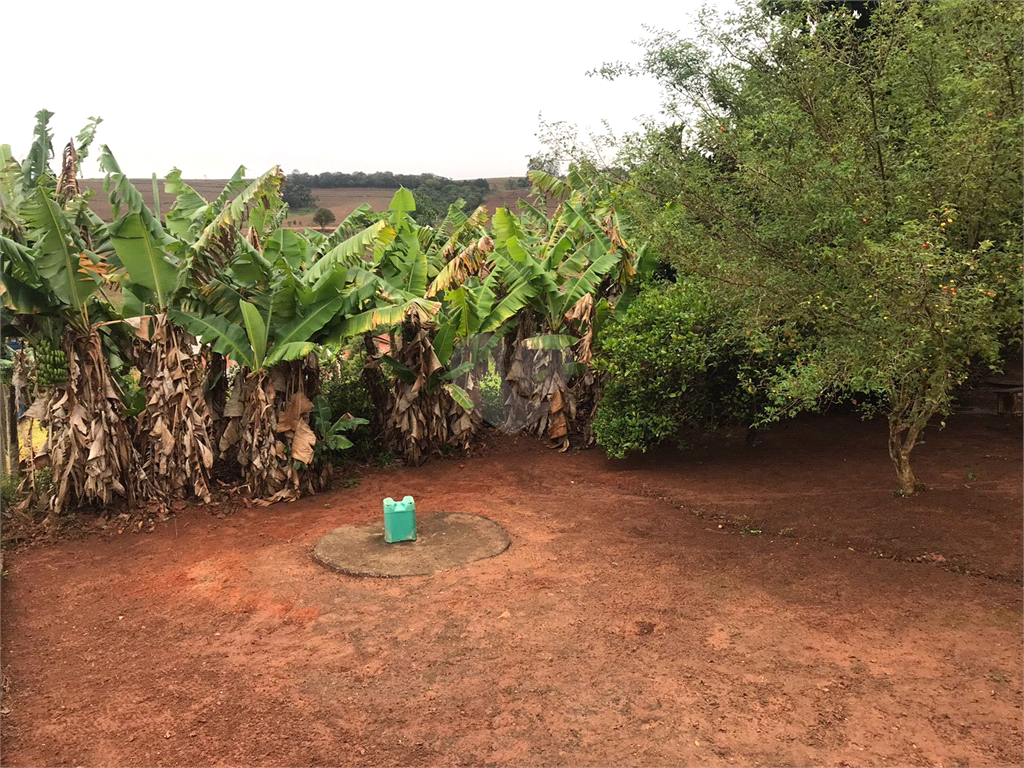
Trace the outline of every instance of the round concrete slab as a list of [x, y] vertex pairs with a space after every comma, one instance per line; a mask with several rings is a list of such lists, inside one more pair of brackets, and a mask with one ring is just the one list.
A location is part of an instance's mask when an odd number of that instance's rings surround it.
[[495, 522], [482, 516], [439, 511], [417, 514], [417, 541], [390, 543], [384, 541], [383, 521], [369, 525], [340, 527], [327, 534], [316, 544], [313, 554], [315, 560], [333, 570], [352, 575], [380, 577], [399, 577], [429, 574], [500, 554], [508, 548], [510, 539], [506, 531]]

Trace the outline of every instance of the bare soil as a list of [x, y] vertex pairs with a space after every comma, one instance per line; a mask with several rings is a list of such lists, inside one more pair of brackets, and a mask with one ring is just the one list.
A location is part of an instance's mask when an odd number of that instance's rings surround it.
[[[960, 415], [915, 452], [917, 474], [932, 489], [912, 499], [895, 498], [883, 424], [832, 415], [799, 420], [764, 435], [758, 447], [745, 448], [741, 435], [711, 438], [684, 452], [672, 448], [624, 461], [606, 460], [597, 450], [558, 455], [529, 440], [493, 435], [481, 456], [364, 473], [358, 487], [268, 508], [246, 508], [224, 518], [191, 508], [149, 534], [100, 534], [8, 554], [2, 595], [3, 765], [978, 765], [1022, 765], [1022, 448], [1020, 419]], [[381, 498], [415, 495], [418, 507], [487, 515], [508, 529], [513, 545], [499, 556], [429, 576], [387, 580], [342, 576], [312, 562], [312, 545], [342, 524], [379, 520]]]
[[[359, 206], [366, 202], [374, 211], [386, 211], [397, 190], [371, 187], [355, 187], [351, 188], [316, 188], [312, 190], [318, 206], [330, 209], [335, 215], [337, 222], [341, 221]], [[528, 199], [529, 189], [506, 190], [505, 185], [506, 179], [489, 179], [492, 189], [486, 197], [484, 204], [492, 215], [497, 207], [517, 208], [520, 199]], [[104, 221], [112, 221], [112, 210], [103, 188], [103, 179], [85, 179], [80, 182], [83, 189], [92, 189], [95, 193], [89, 204], [93, 211]], [[213, 200], [220, 194], [228, 180], [192, 179], [185, 181], [207, 200]], [[312, 220], [313, 210], [303, 214], [292, 212], [284, 224], [293, 228], [317, 228]], [[153, 207], [152, 183], [150, 179], [132, 179], [147, 205]], [[167, 193], [160, 180], [161, 210], [164, 215], [174, 202], [174, 196]], [[547, 205], [548, 212], [552, 213], [556, 205], [550, 201]]]

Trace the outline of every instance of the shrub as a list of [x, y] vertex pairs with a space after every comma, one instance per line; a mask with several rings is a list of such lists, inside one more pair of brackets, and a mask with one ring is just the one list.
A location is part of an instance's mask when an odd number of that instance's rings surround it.
[[754, 425], [764, 402], [762, 382], [777, 355], [764, 344], [731, 327], [729, 312], [717, 305], [703, 286], [685, 281], [670, 285], [653, 285], [643, 292], [620, 320], [609, 325], [599, 336], [595, 366], [604, 376], [604, 387], [593, 425], [597, 441], [610, 456], [622, 457], [631, 450], [644, 451], [662, 441], [677, 437], [682, 427], [712, 429], [732, 424]]
[[360, 376], [363, 366], [365, 354], [358, 343], [349, 347], [325, 349], [321, 357], [322, 373], [321, 393], [329, 406], [331, 420], [336, 421], [346, 414], [369, 420], [368, 424], [361, 425], [348, 432], [346, 436], [353, 443], [352, 447], [337, 455], [336, 459], [348, 458], [362, 460], [369, 460], [382, 450], [383, 438], [372, 429], [374, 408], [369, 392]]
[[10, 505], [16, 503], [19, 497], [18, 491], [20, 480], [16, 475], [10, 474], [4, 474], [0, 480], [0, 506], [6, 508]]
[[478, 384], [481, 396], [481, 415], [485, 423], [492, 426], [498, 426], [503, 422], [504, 408], [501, 389], [501, 378], [495, 371], [480, 379]]

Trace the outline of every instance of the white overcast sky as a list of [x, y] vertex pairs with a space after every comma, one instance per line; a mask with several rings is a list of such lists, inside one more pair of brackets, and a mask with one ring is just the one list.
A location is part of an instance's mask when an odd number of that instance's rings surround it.
[[[217, 0], [161, 2], [10, 2], [2, 13], [4, 60], [14, 66], [0, 96], [0, 143], [9, 143], [21, 159], [29, 146], [36, 110], [49, 108], [56, 152], [94, 115], [103, 117], [96, 142], [108, 144], [129, 176], [163, 175], [177, 165], [187, 178], [224, 178], [243, 163], [252, 176], [278, 163], [285, 170], [430, 172], [457, 178], [523, 175], [527, 156], [538, 149], [539, 120], [566, 121], [587, 132], [606, 118], [617, 133], [636, 127], [636, 117], [659, 113], [659, 87], [650, 79], [633, 78], [610, 82], [584, 74], [607, 60], [638, 60], [641, 51], [633, 42], [646, 36], [642, 24], [685, 32], [703, 0], [624, 0], [591, 3], [523, 0], [463, 2], [420, 1], [224, 3]], [[100, 175], [93, 154], [84, 170], [87, 177]], [[732, 8], [734, 0], [708, 0], [713, 5]]]

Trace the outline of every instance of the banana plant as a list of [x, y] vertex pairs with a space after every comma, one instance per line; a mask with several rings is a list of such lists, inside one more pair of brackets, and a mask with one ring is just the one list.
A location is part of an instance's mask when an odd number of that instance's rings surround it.
[[284, 325], [274, 326], [272, 314], [263, 316], [255, 305], [244, 300], [239, 303], [240, 324], [218, 314], [197, 315], [177, 310], [169, 310], [169, 319], [190, 331], [200, 343], [209, 344], [213, 350], [238, 364], [242, 371], [225, 409], [228, 425], [218, 444], [222, 454], [234, 448], [236, 458], [253, 496], [276, 501], [297, 497], [302, 488], [298, 464], [312, 464], [317, 439], [307, 420], [313, 405], [305, 389], [287, 374], [287, 364], [303, 360], [312, 354], [316, 345], [308, 339], [325, 320], [318, 316], [301, 317]]
[[[416, 206], [413, 194], [402, 188], [395, 195], [381, 223], [385, 224], [374, 244], [371, 262], [348, 268], [354, 290], [364, 307], [337, 324], [335, 342], [362, 335], [368, 340], [368, 377], [385, 391], [375, 393], [380, 427], [389, 443], [413, 464], [449, 445], [467, 445], [478, 425], [471, 397], [455, 380], [464, 373], [464, 368], [447, 369], [456, 336], [453, 318], [441, 314], [442, 304], [435, 295], [444, 291], [440, 284], [434, 285], [448, 262], [459, 257], [459, 248], [478, 248], [483, 210], [468, 217], [452, 210], [437, 230], [417, 224], [412, 216]], [[388, 339], [384, 347], [374, 340], [374, 335], [384, 333]], [[435, 347], [441, 327], [442, 360]]]
[[[50, 139], [45, 123], [50, 113], [42, 112], [30, 156], [19, 167], [7, 150], [0, 152], [3, 157], [2, 184], [6, 217], [0, 248], [3, 257], [0, 276], [4, 289], [4, 305], [14, 315], [4, 334], [19, 333], [29, 340], [35, 351], [37, 382], [44, 384], [25, 416], [40, 420], [48, 434], [41, 454], [30, 463], [31, 470], [49, 464], [55, 481], [49, 503], [52, 513], [90, 503], [109, 504], [118, 496], [132, 505], [152, 496], [151, 484], [132, 442], [127, 415], [108, 361], [110, 326], [118, 318], [104, 286], [111, 270], [104, 249], [107, 239], [105, 226], [87, 212], [84, 198], [77, 193], [77, 164], [86, 151], [65, 151], [60, 176], [49, 171]], [[30, 502], [38, 501], [32, 472], [28, 477]], [[58, 190], [57, 178], [63, 179], [63, 188]]]
[[214, 464], [213, 421], [203, 389], [205, 370], [194, 350], [196, 342], [185, 329], [171, 321], [168, 313], [190, 289], [190, 244], [168, 232], [121, 170], [108, 147], [101, 148], [100, 167], [107, 172], [105, 186], [116, 218], [107, 231], [114, 253], [113, 261], [124, 270], [117, 278], [123, 298], [122, 312], [128, 327], [135, 329], [129, 355], [139, 372], [139, 383], [147, 404], [136, 419], [136, 444], [158, 498], [165, 503], [193, 496], [210, 501], [210, 474]]
[[[244, 376], [224, 408], [228, 423], [217, 447], [223, 452], [236, 447], [236, 455], [254, 495], [272, 499], [293, 498], [306, 486], [316, 485], [311, 470], [317, 438], [308, 421], [312, 403], [319, 391], [319, 370], [315, 349], [349, 313], [374, 292], [358, 276], [365, 271], [344, 266], [367, 252], [384, 227], [374, 225], [361, 229], [349, 218], [318, 245], [327, 252], [321, 253], [300, 234], [279, 228], [257, 244], [241, 238], [227, 270], [218, 280], [219, 290], [200, 294], [193, 308], [170, 312], [172, 320], [185, 326], [214, 352], [241, 366]], [[225, 297], [236, 297], [235, 311], [225, 311]]]
[[[241, 167], [216, 200], [209, 202], [181, 180], [177, 169], [168, 176], [166, 190], [176, 196], [164, 229], [108, 155], [104, 157], [114, 211], [127, 210], [114, 227], [113, 243], [126, 272], [125, 298], [137, 314], [152, 313], [159, 322], [142, 324], [147, 340], [163, 327], [185, 329], [210, 350], [209, 369], [217, 378], [207, 384], [207, 402], [216, 418], [209, 434], [217, 436], [213, 452], [237, 459], [254, 495], [266, 498], [291, 498], [312, 481], [311, 459], [317, 436], [309, 427], [309, 402], [319, 391], [319, 373], [315, 345], [359, 298], [347, 281], [349, 263], [361, 260], [385, 225], [363, 227], [369, 209], [359, 209], [330, 234], [313, 243], [305, 236], [280, 226], [286, 209], [279, 196], [281, 174], [277, 168], [246, 184]], [[228, 402], [225, 375], [229, 361], [245, 372]], [[198, 447], [188, 453], [207, 461], [210, 452]], [[161, 433], [168, 420], [152, 422], [154, 434]], [[199, 414], [204, 399], [192, 397]]]
[[[496, 251], [494, 259], [508, 281], [531, 285], [532, 296], [529, 307], [519, 311], [514, 336], [505, 343], [501, 363], [506, 412], [505, 430], [545, 433], [555, 448], [568, 449], [570, 428], [583, 433], [585, 442], [590, 443], [589, 427], [597, 397], [597, 379], [590, 365], [594, 335], [601, 318], [611, 313], [616, 305], [623, 312], [637, 289], [639, 274], [651, 268], [643, 253], [628, 246], [613, 206], [608, 201], [611, 190], [587, 182], [574, 170], [566, 181], [540, 172], [530, 173], [536, 190], [560, 200], [556, 213], [551, 218], [529, 204], [522, 204], [518, 217], [506, 209], [496, 210], [493, 223]], [[585, 401], [583, 418], [577, 418], [580, 401]]]

